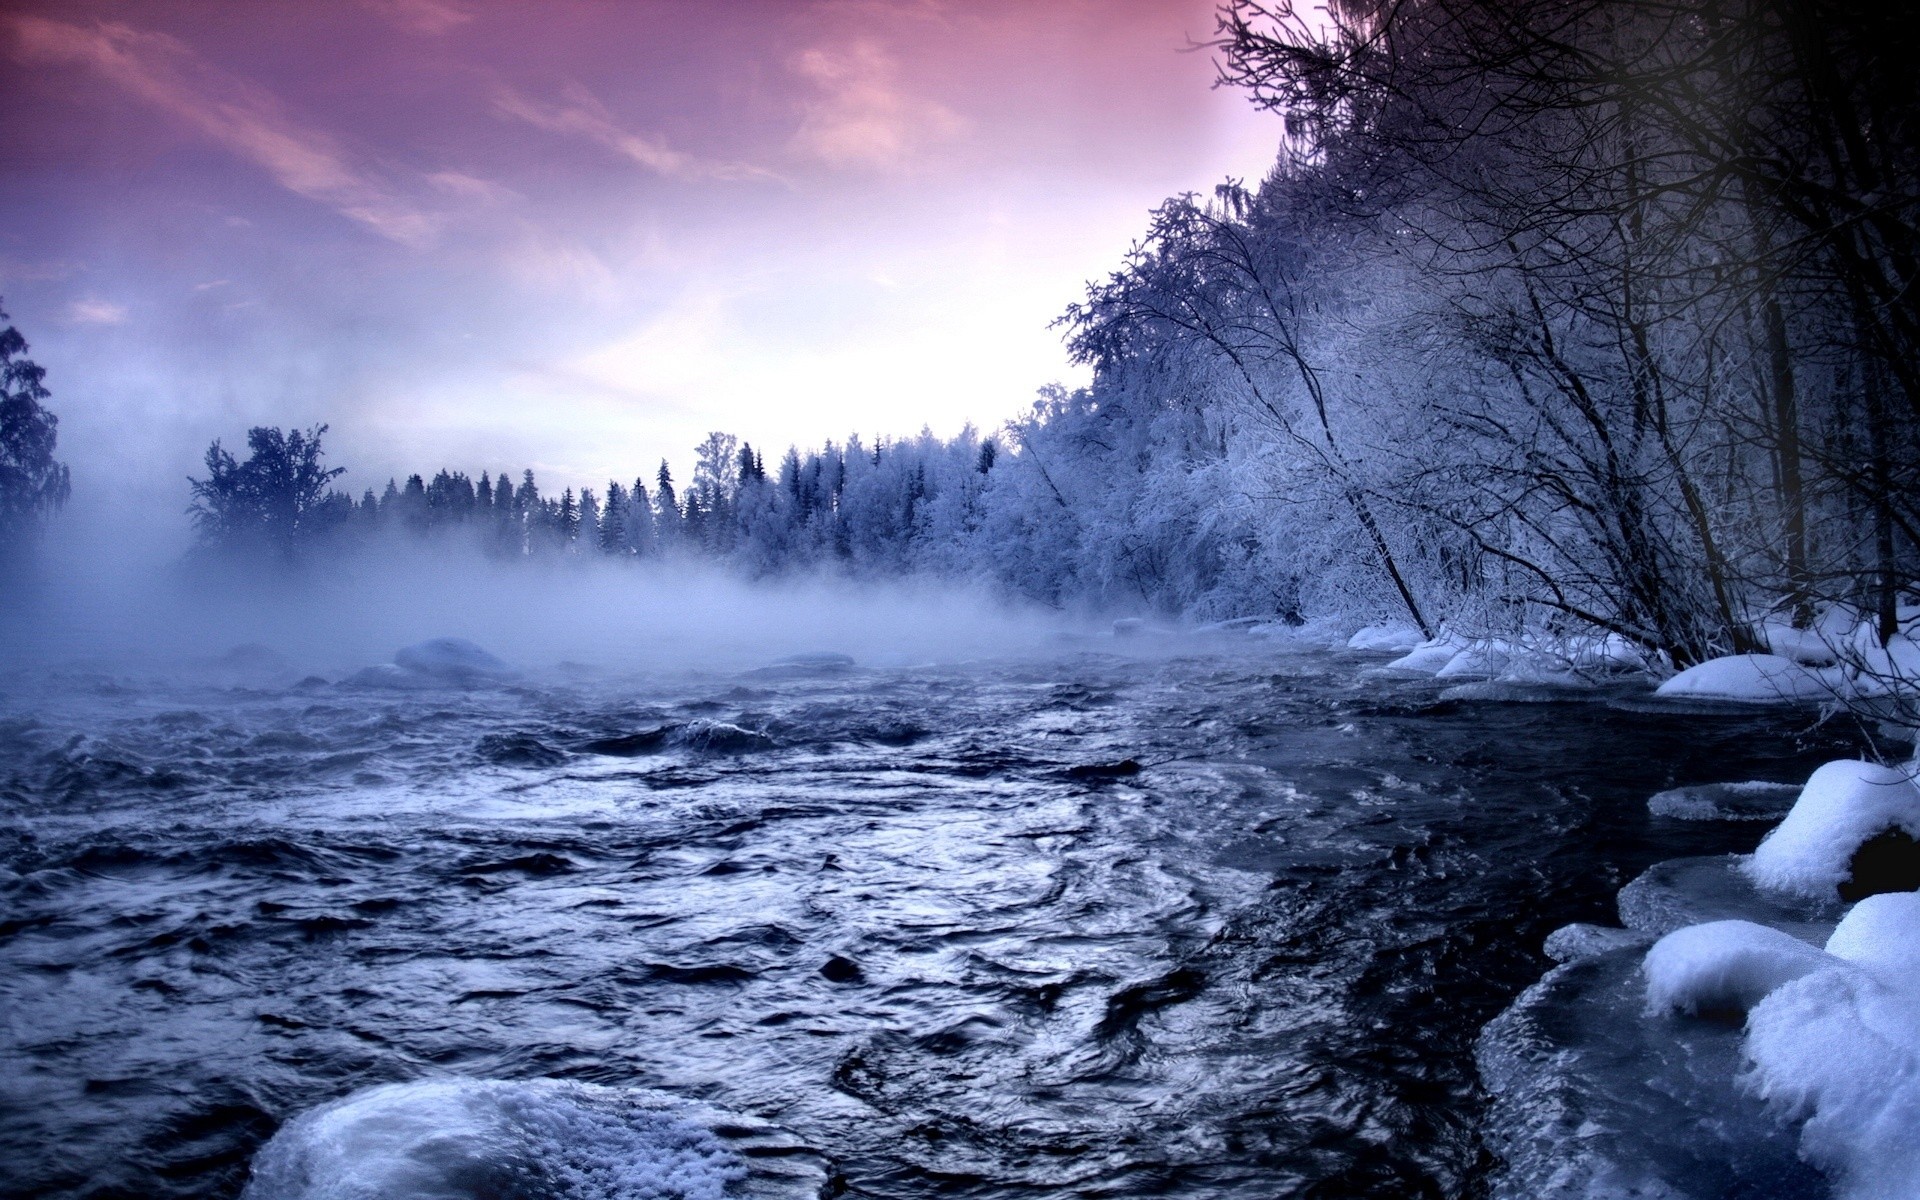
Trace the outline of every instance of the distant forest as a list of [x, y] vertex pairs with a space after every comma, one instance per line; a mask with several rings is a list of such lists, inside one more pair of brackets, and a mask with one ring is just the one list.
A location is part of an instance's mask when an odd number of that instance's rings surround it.
[[1871, 0], [1339, 0], [1323, 24], [1280, 4], [1235, 0], [1222, 8], [1217, 46], [1224, 81], [1274, 113], [1279, 155], [1266, 178], [1166, 200], [1122, 263], [1061, 316], [1059, 330], [1094, 379], [1087, 390], [1044, 389], [1032, 411], [991, 435], [832, 444], [772, 460], [720, 433], [706, 440], [693, 478], [678, 487], [664, 470], [552, 497], [528, 474], [435, 472], [353, 498], [334, 490], [314, 431], [254, 430], [244, 463], [216, 447], [195, 490], [195, 516], [210, 543], [299, 547], [374, 530], [470, 535], [499, 554], [711, 555], [758, 573], [819, 568], [982, 577], [1037, 600], [1202, 616], [1399, 618], [1425, 630], [1609, 630], [1681, 663], [1759, 648], [1756, 624], [1850, 604], [1885, 642], [1908, 615], [1920, 566], [1920, 40], [1920, 8]]

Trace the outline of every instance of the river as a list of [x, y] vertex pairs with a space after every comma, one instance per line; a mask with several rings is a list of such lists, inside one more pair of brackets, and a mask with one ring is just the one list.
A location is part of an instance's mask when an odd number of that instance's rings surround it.
[[894, 1198], [1468, 1196], [1487, 1171], [1472, 1050], [1476, 1031], [1544, 970], [1543, 936], [1571, 920], [1611, 922], [1614, 891], [1653, 860], [1752, 848], [1760, 827], [1650, 817], [1648, 794], [1679, 783], [1798, 778], [1856, 743], [1799, 715], [1684, 713], [1640, 702], [1641, 685], [1524, 704], [1442, 699], [1438, 683], [1370, 674], [1380, 656], [1291, 650], [1247, 640], [1128, 652], [1094, 642], [1002, 661], [878, 669], [817, 664], [727, 674], [554, 672], [505, 686], [396, 692], [320, 681], [245, 687], [198, 677], [74, 670], [12, 675], [0, 700], [0, 1190], [9, 1197], [238, 1196], [259, 1146], [292, 1115], [372, 1085], [429, 1078], [558, 1079], [659, 1090], [774, 1122], [825, 1157], [849, 1195]]

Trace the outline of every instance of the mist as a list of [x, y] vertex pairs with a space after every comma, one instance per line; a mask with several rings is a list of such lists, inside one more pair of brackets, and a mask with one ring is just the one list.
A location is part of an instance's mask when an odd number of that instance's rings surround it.
[[390, 660], [399, 647], [438, 637], [467, 638], [524, 671], [568, 670], [738, 672], [799, 654], [846, 654], [862, 665], [899, 666], [1037, 653], [1092, 621], [1006, 597], [985, 585], [930, 577], [861, 581], [822, 573], [759, 581], [691, 556], [620, 562], [587, 555], [534, 562], [502, 560], [453, 539], [423, 540], [396, 535], [314, 563], [264, 570], [260, 563], [178, 555], [164, 541], [133, 545], [67, 540], [45, 548], [40, 568], [15, 602], [0, 664], [151, 672], [248, 664], [257, 672], [335, 677]]

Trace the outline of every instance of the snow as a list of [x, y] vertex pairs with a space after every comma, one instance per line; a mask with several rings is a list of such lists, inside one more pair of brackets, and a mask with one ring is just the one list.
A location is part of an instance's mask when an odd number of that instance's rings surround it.
[[1783, 622], [1767, 622], [1759, 628], [1760, 637], [1772, 654], [1808, 666], [1829, 666], [1838, 661], [1832, 634], [1819, 628], [1799, 629]]
[[1851, 875], [1850, 860], [1863, 843], [1892, 827], [1920, 838], [1920, 792], [1909, 775], [1900, 770], [1853, 760], [1841, 760], [1823, 765], [1811, 776], [1786, 818], [1760, 844], [1746, 870], [1761, 887], [1812, 898], [1829, 898]]
[[1435, 672], [1435, 678], [1442, 679], [1494, 678], [1501, 675], [1508, 666], [1511, 656], [1505, 644], [1498, 642], [1476, 642], [1460, 650]]
[[1663, 936], [1646, 954], [1647, 1002], [1650, 1013], [1677, 1011], [1691, 1014], [1732, 1010], [1744, 1012], [1781, 985], [1836, 961], [1825, 952], [1778, 929], [1744, 920], [1724, 920], [1686, 927]]
[[1708, 660], [1685, 670], [1660, 685], [1654, 694], [1666, 698], [1704, 698], [1756, 703], [1777, 703], [1834, 698], [1839, 681], [1829, 672], [1810, 668], [1775, 654], [1741, 654]]
[[1453, 660], [1467, 645], [1466, 641], [1451, 635], [1446, 636], [1420, 643], [1405, 655], [1386, 664], [1382, 670], [1435, 674]]
[[1745, 1050], [1753, 1065], [1751, 1087], [1780, 1110], [1805, 1120], [1801, 1133], [1802, 1156], [1835, 1174], [1843, 1200], [1909, 1200], [1920, 1193], [1920, 997], [1920, 893], [1871, 896], [1857, 903], [1827, 942], [1830, 967], [1784, 984], [1751, 1009]]
[[506, 678], [513, 674], [512, 667], [468, 639], [452, 637], [441, 637], [406, 646], [395, 654], [394, 662], [403, 669], [438, 678], [459, 681]]
[[1423, 643], [1424, 637], [1417, 628], [1403, 622], [1388, 622], [1366, 626], [1349, 637], [1346, 644], [1349, 649], [1363, 651], [1407, 653]]
[[489, 1196], [560, 1197], [578, 1200], [720, 1200], [748, 1173], [739, 1158], [706, 1126], [688, 1118], [682, 1105], [662, 1095], [550, 1080], [522, 1082], [449, 1079], [378, 1086], [303, 1114], [284, 1126], [257, 1155], [243, 1200], [477, 1200]]

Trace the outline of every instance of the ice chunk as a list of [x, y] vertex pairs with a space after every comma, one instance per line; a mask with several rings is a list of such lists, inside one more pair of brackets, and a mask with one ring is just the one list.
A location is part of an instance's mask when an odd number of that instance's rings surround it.
[[1392, 652], [1404, 654], [1412, 650], [1424, 641], [1424, 635], [1411, 625], [1401, 622], [1388, 622], [1368, 626], [1354, 633], [1347, 641], [1347, 648], [1360, 651]]
[[1772, 654], [1744, 654], [1712, 659], [1686, 669], [1660, 685], [1654, 694], [1666, 698], [1703, 698], [1755, 703], [1777, 703], [1834, 698], [1841, 681], [1831, 672], [1806, 667], [1790, 659]]
[[282, 1128], [256, 1156], [243, 1200], [469, 1200], [509, 1196], [535, 1200], [720, 1200], [729, 1196], [794, 1197], [818, 1195], [829, 1174], [821, 1160], [772, 1126], [655, 1093], [549, 1080], [519, 1082], [449, 1079], [378, 1086], [302, 1114]]
[[461, 681], [506, 678], [515, 673], [506, 663], [471, 641], [461, 638], [441, 637], [408, 646], [395, 653], [394, 662], [403, 669], [442, 679]]
[[1690, 821], [1728, 820], [1738, 821], [1779, 820], [1788, 812], [1801, 791], [1800, 785], [1762, 782], [1736, 782], [1689, 786], [1662, 791], [1649, 798], [1648, 808], [1655, 815]]
[[1663, 936], [1647, 953], [1643, 963], [1647, 979], [1647, 1003], [1650, 1012], [1680, 1011], [1688, 1014], [1731, 1011], [1745, 1012], [1779, 986], [1838, 961], [1818, 948], [1777, 929], [1742, 920], [1726, 920], [1686, 927]]
[[[1810, 778], [1786, 818], [1761, 842], [1746, 870], [1762, 887], [1812, 898], [1834, 897], [1852, 880], [1859, 866], [1855, 856], [1867, 843], [1889, 831], [1897, 831], [1910, 840], [1920, 837], [1920, 792], [1909, 775], [1900, 770], [1852, 760], [1842, 760], [1822, 765]], [[1907, 886], [1920, 885], [1920, 878]]]

